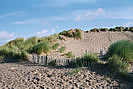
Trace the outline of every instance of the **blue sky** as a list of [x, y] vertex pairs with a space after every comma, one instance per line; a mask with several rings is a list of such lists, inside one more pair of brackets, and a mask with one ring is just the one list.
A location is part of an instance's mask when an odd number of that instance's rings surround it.
[[121, 26], [133, 26], [133, 0], [0, 0], [0, 44], [2, 44], [17, 37], [23, 37], [25, 38], [33, 36], [38, 36], [40, 37], [49, 35], [58, 32], [72, 28], [80, 28], [84, 30], [88, 30], [92, 28], [108, 27]]

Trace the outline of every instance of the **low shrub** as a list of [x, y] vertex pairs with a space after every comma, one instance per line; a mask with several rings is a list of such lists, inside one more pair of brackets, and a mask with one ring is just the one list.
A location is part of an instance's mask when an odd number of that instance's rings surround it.
[[100, 28], [100, 32], [101, 31], [105, 32], [109, 30], [106, 28]]
[[118, 41], [112, 44], [111, 45], [108, 50], [107, 55], [108, 57], [112, 57], [113, 55], [117, 55], [123, 59], [124, 60], [128, 62], [133, 62], [133, 41], [127, 40], [120, 40], [122, 41]]
[[55, 50], [59, 47], [59, 43], [55, 43], [52, 47], [53, 50]]
[[93, 66], [91, 65], [95, 64], [99, 62], [99, 58], [94, 54], [85, 54], [85, 55], [80, 58], [81, 57], [77, 58], [75, 59], [77, 60], [72, 60], [71, 59], [70, 64], [72, 64], [72, 67], [84, 67]]
[[47, 41], [50, 43], [52, 43], [56, 42], [57, 38], [58, 40], [59, 35], [57, 34], [53, 34], [53, 35], [45, 37], [40, 38], [39, 42], [40, 40], [40, 42]]
[[124, 29], [124, 27], [117, 27], [113, 28], [117, 30], [115, 31], [122, 32]]
[[22, 51], [21, 54], [21, 59], [26, 60], [28, 59], [28, 52], [24, 51]]
[[29, 38], [22, 43], [24, 44], [22, 44], [24, 49], [28, 49], [31, 48], [38, 43], [38, 39], [40, 39], [36, 37], [33, 37]]
[[82, 39], [81, 32], [81, 30], [79, 29], [71, 29], [67, 31], [66, 30], [62, 32], [59, 33], [59, 35], [63, 35], [67, 37], [71, 37], [77, 39]]
[[46, 53], [47, 54], [50, 50], [49, 43], [47, 41], [43, 41], [43, 42], [36, 44], [38, 45], [33, 46], [32, 51], [32, 53], [38, 53], [36, 54]]
[[107, 62], [107, 66], [109, 67], [112, 72], [118, 74], [116, 73], [127, 74], [128, 72], [128, 63], [127, 62], [122, 60], [122, 58], [117, 55], [113, 55], [113, 56], [109, 58]]
[[[2, 48], [0, 48], [0, 56], [2, 56], [4, 58], [6, 59], [2, 61], [8, 62], [12, 62], [23, 61], [27, 59], [28, 54], [25, 50], [21, 50], [16, 47], [17, 46], [13, 46], [9, 48], [8, 47]], [[17, 60], [20, 59], [22, 60]]]
[[89, 31], [93, 32], [100, 32], [100, 30], [96, 28], [94, 28]]
[[73, 37], [77, 39], [82, 39], [81, 32], [81, 30], [79, 29], [75, 29], [75, 32], [73, 33]]
[[65, 51], [65, 47], [63, 45], [60, 49], [59, 47], [59, 52], [62, 53]]
[[24, 43], [24, 38], [16, 38], [15, 40], [9, 41], [6, 45], [5, 43], [5, 47], [17, 46], [15, 47], [20, 48], [21, 48], [23, 41]]
[[48, 66], [55, 67], [56, 65], [56, 60], [54, 60], [50, 62], [49, 61]]
[[63, 54], [69, 58], [73, 57], [72, 52], [68, 52], [68, 53]]
[[118, 31], [114, 28], [110, 28], [109, 31]]
[[133, 42], [128, 40], [120, 40], [122, 41], [118, 41], [112, 44], [109, 48], [107, 53], [108, 61], [107, 59], [107, 64], [106, 64], [109, 69], [110, 70], [118, 77], [127, 81], [132, 81], [133, 83], [133, 76], [130, 76], [128, 73], [131, 66], [129, 66], [131, 62], [132, 64], [133, 60]]

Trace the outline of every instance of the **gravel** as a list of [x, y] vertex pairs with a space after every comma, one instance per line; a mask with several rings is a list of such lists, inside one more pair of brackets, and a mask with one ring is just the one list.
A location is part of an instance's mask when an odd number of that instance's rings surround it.
[[73, 71], [75, 69], [69, 68], [52, 68], [40, 66], [35, 66], [31, 65], [29, 66], [13, 63], [7, 63], [3, 64], [0, 64], [0, 89], [124, 89], [122, 88], [127, 89], [127, 85], [119, 81], [103, 75], [98, 74], [95, 72], [88, 70], [90, 69], [84, 68], [79, 71], [81, 72], [73, 73]]

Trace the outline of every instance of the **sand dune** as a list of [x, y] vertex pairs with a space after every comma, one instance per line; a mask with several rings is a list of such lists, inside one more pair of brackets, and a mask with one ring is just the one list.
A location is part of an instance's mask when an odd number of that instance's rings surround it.
[[108, 47], [113, 43], [119, 40], [133, 40], [133, 33], [131, 32], [89, 32], [87, 33], [83, 32], [82, 35], [82, 39], [80, 40], [75, 40], [70, 38], [66, 38], [66, 41], [60, 41], [60, 44], [65, 46], [66, 48], [67, 53], [68, 51], [72, 51], [72, 52], [75, 56], [79, 56], [83, 55], [86, 51], [96, 53], [100, 53], [100, 51], [101, 49], [107, 51]]

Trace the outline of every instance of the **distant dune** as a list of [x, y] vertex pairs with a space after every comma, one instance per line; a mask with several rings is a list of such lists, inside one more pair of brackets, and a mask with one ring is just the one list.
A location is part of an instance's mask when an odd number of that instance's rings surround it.
[[119, 40], [133, 40], [133, 33], [131, 32], [89, 32], [91, 31], [85, 32], [83, 30], [82, 35], [82, 39], [80, 40], [76, 40], [72, 38], [66, 37], [64, 42], [64, 40], [60, 40], [59, 42], [61, 45], [66, 47], [66, 51], [68, 52], [70, 51], [74, 54], [72, 55], [79, 56], [83, 55], [86, 51], [88, 52], [95, 53], [99, 54], [100, 52], [100, 50], [104, 50], [106, 52], [109, 46], [113, 43]]

